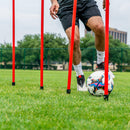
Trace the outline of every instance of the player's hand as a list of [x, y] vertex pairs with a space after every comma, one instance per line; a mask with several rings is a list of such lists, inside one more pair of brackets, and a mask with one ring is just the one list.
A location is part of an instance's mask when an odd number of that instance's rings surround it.
[[50, 8], [50, 14], [53, 19], [55, 19], [59, 17], [56, 15], [58, 12], [59, 6], [58, 2], [53, 2]]
[[106, 5], [106, 0], [103, 0], [103, 8], [105, 11]]
[[[103, 8], [105, 11], [106, 7], [106, 0], [103, 0]], [[109, 4], [110, 6], [110, 3]]]

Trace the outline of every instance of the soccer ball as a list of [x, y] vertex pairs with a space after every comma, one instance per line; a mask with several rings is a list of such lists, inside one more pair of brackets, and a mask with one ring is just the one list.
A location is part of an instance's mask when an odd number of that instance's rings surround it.
[[[88, 78], [87, 81], [87, 85], [89, 93], [93, 95], [99, 96], [103, 96], [104, 94], [104, 84], [105, 86], [104, 82], [105, 78], [104, 77], [104, 71], [97, 71], [93, 72]], [[108, 93], [110, 94], [112, 92], [114, 84], [113, 78], [115, 77], [111, 71], [109, 71], [108, 82]]]

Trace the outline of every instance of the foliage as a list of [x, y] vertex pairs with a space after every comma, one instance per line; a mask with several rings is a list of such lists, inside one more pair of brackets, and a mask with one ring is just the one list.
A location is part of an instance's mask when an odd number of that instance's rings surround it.
[[[65, 65], [65, 62], [68, 62], [69, 57], [68, 54], [68, 46], [67, 42], [65, 38], [61, 37], [61, 35], [46, 33], [44, 35], [44, 65], [48, 66], [47, 68], [49, 69], [50, 68], [50, 64], [55, 63], [61, 63]], [[36, 35], [25, 35], [23, 39], [17, 42], [16, 51], [15, 49], [16, 59], [16, 63], [19, 65], [32, 65], [36, 66], [40, 65], [40, 47], [41, 39], [39, 34], [34, 34]], [[110, 41], [109, 47], [110, 47], [109, 59], [110, 63], [117, 64], [121, 67], [122, 63], [130, 65], [130, 48], [129, 46], [122, 43], [118, 40], [114, 40], [110, 35], [109, 41]], [[80, 43], [80, 45], [82, 53], [82, 61], [85, 62], [89, 61], [93, 66], [94, 61], [96, 61], [96, 55], [95, 42], [95, 38], [89, 34], [88, 33], [85, 37], [81, 38]], [[12, 49], [11, 44], [7, 43], [5, 43], [0, 45], [0, 48], [3, 48], [0, 50], [1, 54], [0, 52], [1, 61], [4, 61], [5, 66], [5, 68], [7, 63], [12, 61]], [[119, 68], [118, 68], [119, 70], [121, 69]]]
[[[63, 59], [65, 60], [67, 58], [66, 55], [67, 50], [59, 49], [61, 48], [65, 48], [67, 47], [66, 43], [66, 39], [61, 37], [61, 35], [51, 34], [48, 33], [44, 34], [44, 48], [47, 48], [45, 49], [44, 50], [44, 59], [46, 64], [47, 62], [48, 66], [50, 65], [50, 61], [63, 61]], [[25, 35], [23, 40], [19, 41], [18, 42], [18, 48], [28, 48], [28, 50], [26, 50], [26, 62], [31, 63], [36, 63], [40, 64], [40, 50], [38, 50], [40, 47], [40, 35]], [[53, 48], [57, 48], [58, 49], [53, 49]]]
[[[119, 66], [122, 62], [124, 63], [128, 63], [130, 60], [129, 56], [128, 58], [130, 52], [128, 51], [130, 50], [129, 48], [128, 50], [129, 46], [123, 43], [122, 43], [118, 40], [114, 40], [111, 35], [109, 38], [109, 46], [110, 50], [109, 55], [109, 62], [113, 63], [113, 64], [117, 63]], [[83, 49], [82, 54], [82, 58], [87, 60], [92, 64], [93, 64], [93, 60], [96, 60], [95, 44], [94, 37], [93, 37], [89, 34], [85, 36], [86, 37], [81, 38], [80, 44], [81, 42], [81, 48], [86, 48], [85, 50]], [[94, 54], [95, 56], [95, 57], [93, 56]]]
[[112, 64], [118, 63], [118, 65], [122, 63], [120, 62], [125, 62], [123, 63], [127, 62], [127, 57], [128, 59], [127, 54], [127, 50], [123, 48], [128, 48], [128, 45], [125, 44], [120, 42], [121, 41], [112, 39], [111, 35], [109, 39], [110, 41], [110, 49], [111, 47], [109, 55], [110, 59], [110, 62], [114, 63]]
[[0, 44], [1, 51], [0, 49], [1, 53], [1, 57], [0, 55], [1, 59], [1, 61], [4, 62], [5, 68], [6, 68], [7, 63], [10, 61], [12, 61], [12, 48], [11, 50], [12, 47], [10, 43], [3, 43], [5, 44]]
[[87, 36], [86, 34], [84, 38], [83, 36], [80, 40], [80, 47], [82, 48], [86, 48], [93, 47], [94, 49], [95, 45], [94, 47], [95, 43], [95, 38], [89, 34], [87, 34]]
[[66, 41], [66, 39], [61, 37], [61, 35], [52, 34], [46, 33], [48, 34], [45, 34], [44, 42], [45, 46], [45, 48], [48, 48], [44, 51], [46, 52], [45, 54], [47, 59], [48, 65], [50, 64], [51, 60], [54, 61], [62, 61], [62, 62], [67, 59], [67, 53], [68, 55], [67, 49], [63, 49], [63, 48], [67, 48]]

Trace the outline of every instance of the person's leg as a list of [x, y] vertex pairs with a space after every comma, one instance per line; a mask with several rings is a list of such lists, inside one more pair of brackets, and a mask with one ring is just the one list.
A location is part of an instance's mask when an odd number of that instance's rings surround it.
[[[80, 91], [86, 91], [88, 90], [86, 86], [85, 79], [82, 69], [81, 61], [81, 57], [80, 42], [80, 37], [79, 28], [76, 24], [75, 29], [74, 41], [73, 56], [73, 65], [75, 72], [76, 70], [77, 82], [77, 90]], [[69, 41], [69, 43], [70, 43], [68, 47], [68, 51], [70, 52], [71, 37], [72, 27], [68, 27], [70, 28], [66, 29], [66, 33], [68, 37]]]
[[[97, 51], [97, 64], [99, 65], [103, 63], [104, 62], [104, 58], [105, 54], [104, 55], [105, 51], [104, 53], [105, 49], [105, 34], [104, 25], [101, 17], [99, 16], [95, 16], [91, 17], [88, 21], [86, 25], [90, 28], [91, 28], [91, 29], [95, 34], [95, 44]], [[102, 66], [103, 68], [103, 65]]]
[[[78, 28], [79, 24], [79, 19], [77, 14], [76, 18], [75, 33], [74, 38], [74, 42], [73, 57], [73, 66], [76, 72], [77, 80], [77, 90], [80, 91], [87, 91], [85, 80], [85, 78], [82, 70], [81, 59], [80, 41], [79, 26]], [[72, 15], [73, 7], [71, 11], [71, 8], [70, 11], [66, 10], [62, 11], [64, 10], [62, 10], [61, 14], [58, 15], [62, 24], [63, 27], [68, 37], [70, 43], [71, 43], [71, 39], [72, 27]], [[68, 50], [70, 53], [70, 45], [69, 43]], [[66, 15], [65, 13], [66, 11]]]
[[[80, 35], [78, 26], [76, 24], [75, 29], [74, 41], [73, 56], [73, 66], [76, 72], [76, 74], [77, 76], [82, 75], [83, 75], [82, 67], [81, 62], [81, 57], [80, 42]], [[69, 43], [68, 50], [70, 53], [70, 49], [71, 37], [72, 27], [68, 27], [70, 28], [66, 29], [66, 33], [69, 40]]]
[[104, 51], [105, 49], [105, 34], [104, 25], [101, 17], [99, 16], [94, 16], [92, 17], [88, 20], [87, 25], [90, 29], [91, 27], [91, 29], [95, 34], [95, 45], [97, 50], [100, 51]]
[[[73, 63], [74, 65], [78, 65], [81, 61], [81, 57], [80, 44], [80, 37], [79, 30], [78, 26], [75, 26], [75, 30], [74, 41], [73, 56]], [[69, 51], [70, 53], [70, 49], [71, 37], [72, 27], [69, 27], [66, 31], [67, 36], [69, 40], [68, 52]]]

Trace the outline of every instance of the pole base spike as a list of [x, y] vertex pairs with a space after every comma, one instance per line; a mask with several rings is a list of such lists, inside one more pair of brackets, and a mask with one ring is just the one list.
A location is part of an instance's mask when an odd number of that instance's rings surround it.
[[67, 89], [67, 94], [70, 94], [71, 93], [71, 89]]
[[40, 86], [40, 90], [43, 90], [45, 88], [42, 86]]
[[12, 86], [15, 86], [15, 82], [12, 82]]
[[109, 95], [104, 95], [104, 100], [107, 101], [108, 101]]

